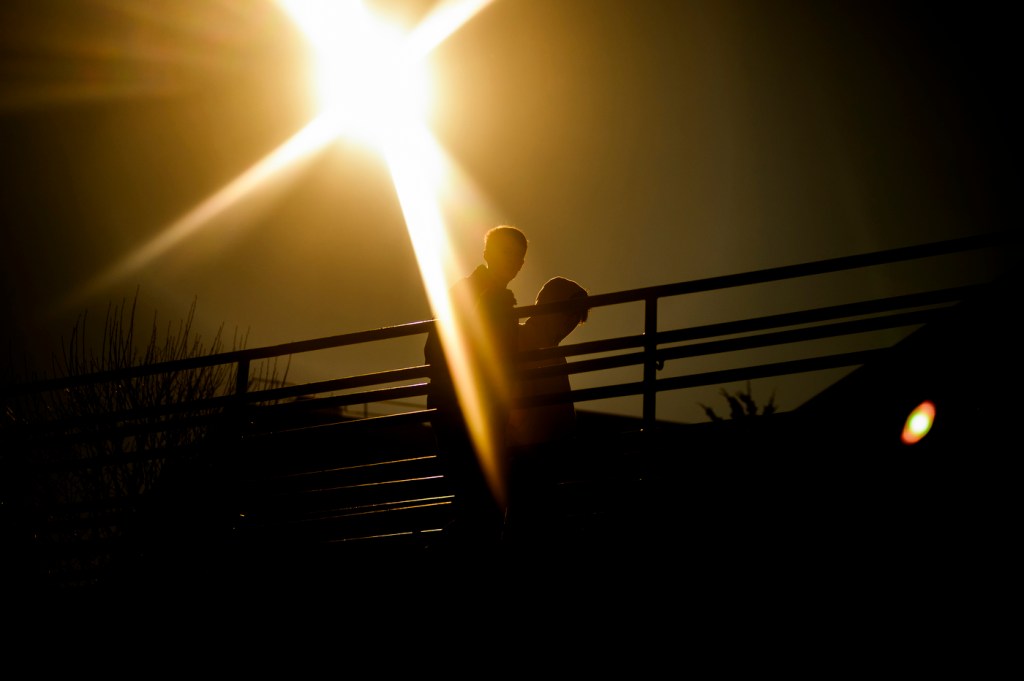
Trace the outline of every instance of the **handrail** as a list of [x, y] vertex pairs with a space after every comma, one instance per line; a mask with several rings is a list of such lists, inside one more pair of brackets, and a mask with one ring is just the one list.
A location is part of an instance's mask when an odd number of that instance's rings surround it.
[[8, 386], [7, 391], [12, 394], [53, 390], [84, 384], [120, 380], [128, 378], [229, 364], [239, 364], [252, 361], [350, 345], [398, 338], [427, 332], [433, 325], [433, 319], [364, 331], [248, 349], [242, 349], [207, 355], [67, 377], [50, 378]]
[[987, 234], [849, 256], [845, 256], [813, 262], [712, 277], [676, 283], [590, 296], [589, 301], [593, 307], [619, 303], [669, 297], [749, 285], [868, 267], [993, 247], [1006, 243], [1009, 238], [1007, 233], [995, 232]]
[[[676, 343], [882, 313], [952, 303], [982, 291], [987, 284], [965, 286], [658, 332], [658, 302], [665, 298], [886, 264], [997, 246], [1007, 242], [1007, 233], [996, 233], [812, 262], [589, 296], [588, 305], [594, 308], [644, 301], [644, 333], [567, 345], [526, 354], [522, 357], [573, 356], [632, 349], [639, 352], [574, 362], [552, 372], [578, 373], [621, 366], [644, 366], [643, 381], [574, 391], [568, 399], [579, 401], [626, 395], [643, 395], [643, 420], [646, 428], [654, 424], [655, 395], [660, 391], [750, 377], [811, 370], [828, 366], [847, 366], [865, 361], [872, 354], [856, 353], [666, 379], [657, 379], [657, 370], [668, 360], [924, 323], [942, 310], [917, 310], [871, 318], [667, 348]], [[425, 395], [427, 383], [377, 388], [373, 387], [428, 377], [428, 365], [417, 365], [386, 371], [289, 386], [248, 390], [248, 369], [253, 361], [423, 334], [434, 328], [432, 319], [376, 329], [108, 371], [86, 375], [46, 379], [4, 388], [8, 396], [220, 365], [237, 366], [235, 393], [191, 402], [117, 413], [87, 419], [114, 422], [123, 419], [227, 408], [345, 390], [367, 389], [359, 392], [316, 399], [319, 406], [340, 406]], [[518, 306], [515, 311], [519, 318], [570, 308], [569, 302]]]

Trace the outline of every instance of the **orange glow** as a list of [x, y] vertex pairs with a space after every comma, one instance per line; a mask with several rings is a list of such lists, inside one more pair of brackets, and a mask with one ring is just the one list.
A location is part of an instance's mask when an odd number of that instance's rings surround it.
[[495, 388], [494, 363], [483, 357], [483, 367], [471, 367], [465, 340], [478, 331], [456, 328], [448, 293], [449, 286], [464, 273], [464, 263], [456, 263], [439, 206], [445, 193], [457, 192], [459, 210], [484, 203], [468, 179], [462, 176], [424, 124], [430, 84], [422, 67], [427, 54], [490, 4], [493, 0], [443, 0], [406, 36], [400, 36], [370, 14], [360, 0], [277, 0], [308, 39], [317, 58], [314, 79], [320, 105], [318, 116], [288, 141], [164, 229], [159, 234], [81, 288], [73, 298], [79, 300], [130, 275], [200, 231], [219, 225], [242, 208], [251, 211], [254, 198], [265, 199], [271, 189], [278, 189], [300, 164], [341, 136], [371, 142], [387, 160], [432, 310], [436, 317], [442, 345], [455, 379], [456, 389], [493, 492], [503, 502], [504, 486], [493, 433], [487, 432], [483, 386]]
[[492, 0], [450, 0], [439, 3], [409, 35], [400, 40], [371, 16], [357, 0], [279, 0], [311, 41], [318, 58], [318, 87], [323, 117], [340, 135], [355, 136], [376, 146], [384, 154], [394, 183], [448, 364], [453, 374], [456, 391], [491, 490], [500, 503], [505, 503], [504, 479], [495, 433], [489, 431], [483, 385], [501, 393], [508, 390], [497, 379], [497, 369], [490, 357], [480, 358], [480, 366], [473, 366], [467, 347], [469, 339], [479, 336], [479, 329], [458, 328], [448, 293], [451, 283], [463, 273], [463, 266], [455, 260], [440, 208], [441, 197], [455, 178], [454, 166], [423, 122], [426, 113], [425, 74], [419, 67], [424, 56], [490, 4]]
[[[496, 434], [489, 430], [483, 386], [487, 385], [503, 393], [509, 389], [501, 383], [493, 355], [480, 358], [479, 366], [473, 364], [467, 346], [482, 335], [481, 328], [464, 328], [453, 312], [452, 301], [448, 295], [449, 279], [459, 270], [445, 232], [437, 200], [436, 173], [431, 169], [443, 167], [445, 157], [426, 128], [411, 124], [393, 137], [385, 148], [385, 153], [420, 268], [421, 275], [437, 321], [439, 337], [453, 377], [456, 391], [493, 494], [503, 504], [505, 497], [504, 482]], [[485, 345], [476, 342], [478, 348], [487, 349]]]
[[272, 191], [283, 187], [286, 179], [291, 177], [301, 161], [310, 159], [314, 153], [335, 137], [335, 132], [327, 127], [323, 119], [315, 119], [274, 151], [255, 164], [193, 209], [165, 228], [154, 237], [82, 287], [66, 301], [65, 305], [74, 304], [142, 269], [152, 261], [197, 232], [217, 224], [235, 210], [252, 207], [243, 203], [259, 190], [262, 199]]
[[912, 411], [905, 422], [901, 437], [903, 443], [909, 445], [915, 444], [925, 437], [930, 430], [934, 422], [935, 414], [935, 407], [931, 401], [924, 401]]
[[407, 40], [396, 28], [376, 19], [359, 0], [278, 0], [307, 37], [315, 54], [314, 87], [321, 115], [329, 119], [346, 137], [360, 139], [378, 145], [406, 122], [424, 119], [429, 101], [430, 83], [421, 57], [412, 58], [405, 46]]

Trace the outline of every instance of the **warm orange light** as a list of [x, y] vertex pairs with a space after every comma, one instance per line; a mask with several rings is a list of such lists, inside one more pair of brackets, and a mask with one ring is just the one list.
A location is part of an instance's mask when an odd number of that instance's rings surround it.
[[493, 385], [497, 379], [471, 364], [464, 347], [474, 330], [456, 328], [447, 294], [449, 285], [464, 272], [464, 263], [456, 263], [441, 211], [441, 199], [445, 191], [462, 190], [456, 205], [463, 207], [483, 203], [467, 181], [427, 128], [424, 119], [429, 103], [429, 81], [423, 60], [431, 50], [488, 6], [493, 0], [441, 0], [410, 34], [403, 36], [374, 17], [361, 0], [277, 0], [308, 38], [317, 57], [315, 82], [320, 108], [317, 116], [283, 145], [214, 193], [75, 294], [83, 298], [124, 278], [204, 229], [223, 222], [244, 207], [250, 209], [254, 197], [265, 197], [296, 176], [294, 171], [339, 136], [370, 141], [385, 157], [390, 169], [430, 302], [438, 322], [445, 354], [456, 378], [458, 396], [465, 410], [492, 489], [500, 498], [504, 483], [497, 459], [495, 434], [487, 432], [485, 394], [480, 385]]
[[402, 36], [378, 22], [359, 0], [278, 0], [308, 37], [317, 56], [316, 82], [321, 108], [319, 116], [336, 134], [368, 140], [385, 156], [395, 186], [448, 364], [454, 377], [458, 399], [464, 411], [484, 471], [495, 496], [504, 504], [504, 482], [496, 434], [489, 430], [486, 386], [503, 389], [487, 370], [495, 364], [484, 359], [476, 365], [466, 347], [477, 335], [474, 329], [459, 328], [447, 293], [450, 285], [462, 272], [461, 264], [456, 263], [439, 204], [444, 188], [455, 176], [453, 164], [424, 123], [429, 97], [428, 77], [422, 60], [431, 50], [490, 4], [491, 0], [447, 0], [438, 4], [410, 35]]
[[904, 444], [911, 445], [918, 442], [927, 435], [933, 425], [936, 411], [933, 403], [929, 401], [924, 401], [913, 410], [907, 418], [902, 432], [901, 439]]
[[431, 88], [422, 55], [410, 53], [406, 46], [408, 38], [394, 26], [377, 19], [360, 0], [278, 0], [309, 40], [316, 56], [313, 83], [322, 116], [328, 119], [340, 134], [365, 140], [378, 145], [395, 132], [395, 128], [425, 118]]

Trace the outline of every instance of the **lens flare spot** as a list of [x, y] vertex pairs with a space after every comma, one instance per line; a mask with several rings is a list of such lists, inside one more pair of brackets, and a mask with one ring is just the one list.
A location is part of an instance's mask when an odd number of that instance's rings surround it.
[[905, 422], [901, 438], [903, 443], [909, 445], [915, 444], [925, 437], [933, 425], [936, 411], [933, 403], [929, 401], [924, 401], [919, 405], [910, 413]]

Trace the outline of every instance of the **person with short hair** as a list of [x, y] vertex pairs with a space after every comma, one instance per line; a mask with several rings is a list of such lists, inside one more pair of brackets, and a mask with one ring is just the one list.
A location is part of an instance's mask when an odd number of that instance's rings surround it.
[[[553, 277], [545, 283], [536, 297], [535, 305], [576, 300], [581, 302], [580, 306], [561, 311], [531, 316], [520, 326], [518, 344], [520, 352], [558, 346], [572, 331], [588, 319], [589, 311], [585, 304], [589, 292], [576, 282], [563, 277]], [[566, 401], [532, 406], [526, 405], [513, 408], [510, 416], [509, 443], [517, 446], [538, 444], [573, 436], [575, 428], [575, 409], [572, 401]], [[522, 379], [517, 382], [517, 393], [520, 398], [528, 398], [532, 396], [568, 393], [572, 387], [567, 373], [554, 373], [547, 375]], [[563, 355], [544, 359], [524, 362], [519, 371], [551, 366], [565, 366], [568, 362]]]
[[[571, 389], [570, 377], [566, 371], [552, 371], [548, 368], [566, 368], [568, 363], [564, 355], [535, 359], [526, 355], [519, 364], [516, 397], [520, 404], [515, 404], [510, 413], [508, 434], [510, 483], [503, 540], [506, 545], [522, 548], [555, 549], [553, 539], [558, 536], [551, 524], [557, 520], [555, 511], [558, 482], [558, 458], [573, 452], [576, 434], [576, 411], [570, 395]], [[537, 296], [535, 305], [563, 303], [557, 310], [536, 313], [519, 326], [519, 353], [556, 347], [576, 328], [588, 320], [588, 291], [575, 281], [562, 277], [553, 277], [544, 284]], [[551, 398], [543, 402], [529, 404], [531, 399]]]
[[[431, 420], [444, 472], [452, 485], [454, 521], [445, 534], [458, 546], [469, 548], [497, 547], [500, 543], [505, 507], [504, 468], [507, 458], [505, 453], [512, 381], [511, 372], [518, 341], [518, 321], [515, 296], [508, 286], [524, 266], [528, 243], [525, 233], [512, 225], [500, 225], [489, 230], [484, 237], [483, 263], [450, 289], [455, 332], [468, 353], [463, 365], [470, 372], [484, 408], [479, 415], [485, 423], [470, 423], [450, 367], [447, 352], [435, 327], [428, 335], [424, 350], [425, 361], [430, 367], [427, 407], [435, 410]], [[482, 453], [471, 433], [481, 437], [490, 436], [492, 461], [481, 463]]]

